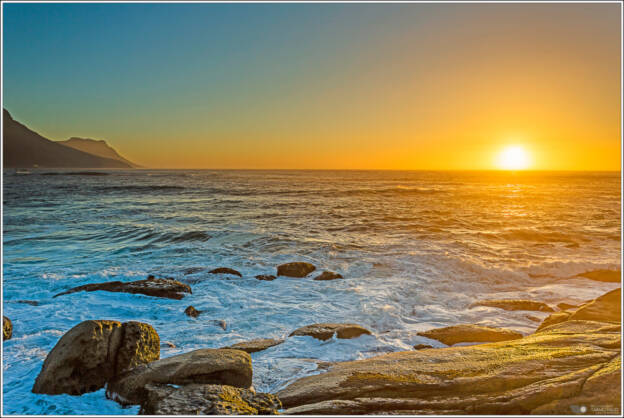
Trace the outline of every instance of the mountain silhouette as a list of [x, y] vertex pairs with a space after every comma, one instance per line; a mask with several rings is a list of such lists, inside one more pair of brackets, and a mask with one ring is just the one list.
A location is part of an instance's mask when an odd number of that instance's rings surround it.
[[140, 167], [139, 165], [135, 164], [121, 156], [121, 155], [104, 140], [98, 140], [87, 138], [73, 137], [64, 141], [57, 141], [59, 144], [94, 155], [105, 158], [109, 158], [123, 162], [134, 168]]
[[130, 163], [111, 158], [106, 158], [69, 147], [48, 139], [31, 130], [24, 125], [14, 120], [7, 110], [3, 108], [3, 162], [5, 168], [57, 167], [62, 168], [131, 168]]

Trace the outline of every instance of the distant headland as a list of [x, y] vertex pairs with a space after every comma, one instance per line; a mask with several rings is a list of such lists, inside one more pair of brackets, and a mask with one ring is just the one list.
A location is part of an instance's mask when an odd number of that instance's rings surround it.
[[58, 168], [136, 168], [141, 167], [123, 157], [104, 140], [97, 140], [74, 137], [64, 141], [52, 141], [35, 132], [24, 125], [14, 120], [7, 110], [3, 108], [3, 163], [5, 168], [31, 168], [35, 167]]

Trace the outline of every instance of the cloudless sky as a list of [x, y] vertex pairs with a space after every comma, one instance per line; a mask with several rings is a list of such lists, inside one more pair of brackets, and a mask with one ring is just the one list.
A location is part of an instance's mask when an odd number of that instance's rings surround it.
[[498, 152], [511, 144], [525, 147], [536, 169], [620, 170], [620, 6], [616, 4], [9, 4], [3, 2], [3, 105], [15, 118], [50, 139], [61, 140], [74, 136], [105, 139], [129, 159], [149, 167], [175, 168], [491, 169]]

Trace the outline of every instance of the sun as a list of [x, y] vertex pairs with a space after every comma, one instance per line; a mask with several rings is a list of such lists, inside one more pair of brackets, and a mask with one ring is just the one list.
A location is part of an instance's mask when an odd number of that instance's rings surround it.
[[527, 169], [530, 165], [530, 160], [529, 155], [523, 147], [515, 145], [506, 147], [498, 154], [497, 162], [497, 166], [501, 169], [506, 170], [522, 170]]

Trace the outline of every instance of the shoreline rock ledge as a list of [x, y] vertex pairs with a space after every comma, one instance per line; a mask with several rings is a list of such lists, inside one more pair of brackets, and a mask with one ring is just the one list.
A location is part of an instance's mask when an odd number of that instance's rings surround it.
[[570, 319], [545, 327], [531, 335], [511, 340], [478, 345], [420, 350], [391, 353], [362, 360], [334, 364], [327, 372], [302, 378], [276, 393], [285, 408], [284, 413], [312, 415], [321, 414], [453, 414], [457, 415], [476, 414], [501, 415], [505, 414], [570, 415], [581, 405], [586, 405], [588, 413], [619, 415], [621, 400], [621, 369], [620, 300], [611, 295], [607, 298], [598, 298], [592, 302], [592, 320]]

